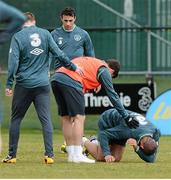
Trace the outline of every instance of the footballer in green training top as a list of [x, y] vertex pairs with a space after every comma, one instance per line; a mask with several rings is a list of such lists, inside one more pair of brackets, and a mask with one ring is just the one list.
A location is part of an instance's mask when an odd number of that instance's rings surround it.
[[97, 139], [93, 137], [89, 140], [84, 137], [83, 139], [83, 143], [88, 152], [94, 157], [97, 161], [116, 162], [120, 161], [124, 152], [126, 143], [131, 145], [140, 158], [145, 161], [151, 163], [155, 162], [159, 143], [160, 134], [160, 130], [156, 127], [149, 121], [145, 117], [138, 113], [127, 110], [128, 114], [135, 117], [139, 121], [139, 125], [136, 129], [132, 128], [129, 128], [122, 117], [116, 109], [112, 108], [104, 112], [100, 117], [98, 124], [99, 129], [98, 138], [99, 143], [97, 143]]
[[[51, 32], [52, 36], [56, 43], [62, 51], [64, 51], [67, 56], [71, 59], [73, 59], [77, 57], [86, 56], [93, 57], [95, 56], [94, 49], [92, 42], [88, 33], [88, 32], [77, 26], [76, 25], [75, 23], [76, 19], [76, 14], [74, 9], [70, 7], [66, 7], [61, 13], [61, 16], [62, 26], [58, 28], [57, 28]], [[56, 58], [55, 65], [55, 69], [60, 67], [61, 66], [59, 61]]]

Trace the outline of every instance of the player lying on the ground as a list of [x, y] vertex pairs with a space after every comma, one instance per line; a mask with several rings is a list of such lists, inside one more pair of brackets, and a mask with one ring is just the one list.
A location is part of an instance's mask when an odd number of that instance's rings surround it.
[[98, 142], [99, 140], [98, 144], [96, 139], [96, 143], [92, 142], [86, 138], [83, 137], [83, 143], [85, 147], [92, 156], [98, 161], [114, 162], [118, 162], [121, 160], [125, 147], [126, 142], [131, 145], [132, 145], [135, 151], [141, 159], [147, 162], [151, 162], [151, 163], [155, 161], [157, 152], [158, 144], [160, 136], [160, 131], [150, 122], [143, 116], [137, 113], [130, 111], [128, 111], [128, 113], [135, 117], [139, 122], [139, 127], [135, 129], [130, 129], [126, 124], [124, 120], [121, 116], [116, 109], [111, 109], [106, 111], [102, 114], [98, 123], [99, 130], [98, 137]]

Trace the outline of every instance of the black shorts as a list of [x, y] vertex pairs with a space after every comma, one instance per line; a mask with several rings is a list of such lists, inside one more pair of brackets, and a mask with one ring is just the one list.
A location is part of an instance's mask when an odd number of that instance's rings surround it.
[[77, 89], [63, 84], [55, 81], [52, 81], [51, 84], [54, 96], [55, 96], [56, 101], [58, 105], [58, 114], [61, 116], [69, 116], [73, 117], [79, 114], [80, 115], [85, 115], [85, 104], [84, 95], [82, 91]]
[[112, 139], [110, 140], [109, 141], [109, 145], [118, 144], [116, 145], [126, 146], [127, 139], [118, 140], [116, 139]]

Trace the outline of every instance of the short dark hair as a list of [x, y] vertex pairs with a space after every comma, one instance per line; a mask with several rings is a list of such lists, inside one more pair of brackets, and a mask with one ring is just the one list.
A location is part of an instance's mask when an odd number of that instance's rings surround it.
[[106, 60], [106, 62], [110, 68], [114, 70], [114, 73], [112, 74], [112, 78], [116, 78], [118, 76], [120, 69], [121, 66], [119, 61], [114, 59], [110, 59]]
[[157, 143], [156, 142], [152, 137], [148, 136], [148, 138], [147, 136], [144, 142], [142, 151], [147, 155], [151, 155], [155, 153], [157, 148]]
[[64, 14], [66, 16], [70, 16], [75, 17], [76, 15], [74, 8], [70, 7], [66, 7], [61, 13], [61, 18]]
[[30, 12], [27, 12], [23, 14], [26, 16], [27, 20], [25, 21], [35, 21], [35, 15], [34, 14]]

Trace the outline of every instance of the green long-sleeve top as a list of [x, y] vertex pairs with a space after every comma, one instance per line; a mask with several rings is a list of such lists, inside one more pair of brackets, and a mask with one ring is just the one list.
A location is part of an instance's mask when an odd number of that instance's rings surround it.
[[69, 69], [74, 70], [76, 69], [76, 67], [70, 60], [58, 47], [54, 41], [51, 35], [47, 30], [40, 28], [36, 26], [29, 26], [31, 27], [26, 27], [24, 28], [13, 36], [11, 43], [9, 54], [8, 69], [8, 77], [6, 87], [8, 88], [12, 88], [13, 83], [15, 76], [16, 78], [16, 84], [20, 85], [26, 88], [32, 88], [36, 87], [45, 86], [49, 84], [48, 72], [49, 68], [49, 54], [51, 53], [60, 60], [65, 67]]
[[[104, 156], [111, 155], [111, 153], [109, 147], [109, 141], [114, 139], [119, 140], [126, 140], [130, 138], [134, 138], [137, 142], [138, 145], [142, 137], [147, 136], [151, 136], [158, 144], [160, 136], [160, 132], [151, 122], [147, 120], [141, 115], [137, 113], [130, 111], [126, 111], [132, 116], [137, 116], [138, 119], [140, 124], [138, 128], [134, 129], [130, 129], [126, 124], [124, 120], [121, 115], [120, 115], [116, 109], [110, 109], [101, 114], [98, 124], [99, 128], [99, 132], [98, 137]], [[137, 148], [135, 152], [139, 155], [140, 158], [147, 162], [154, 162], [156, 158], [156, 156], [157, 150], [154, 154], [150, 155], [146, 155], [141, 149], [142, 148]]]
[[[93, 57], [95, 56], [94, 49], [91, 39], [87, 31], [84, 30], [77, 26], [75, 26], [73, 30], [68, 32], [69, 31], [65, 31], [63, 27], [56, 28], [56, 29], [51, 32], [53, 38], [56, 43], [59, 47], [71, 60], [77, 57], [84, 56], [88, 56]], [[61, 63], [56, 59], [54, 64], [54, 68], [56, 69], [60, 67], [61, 67]]]

